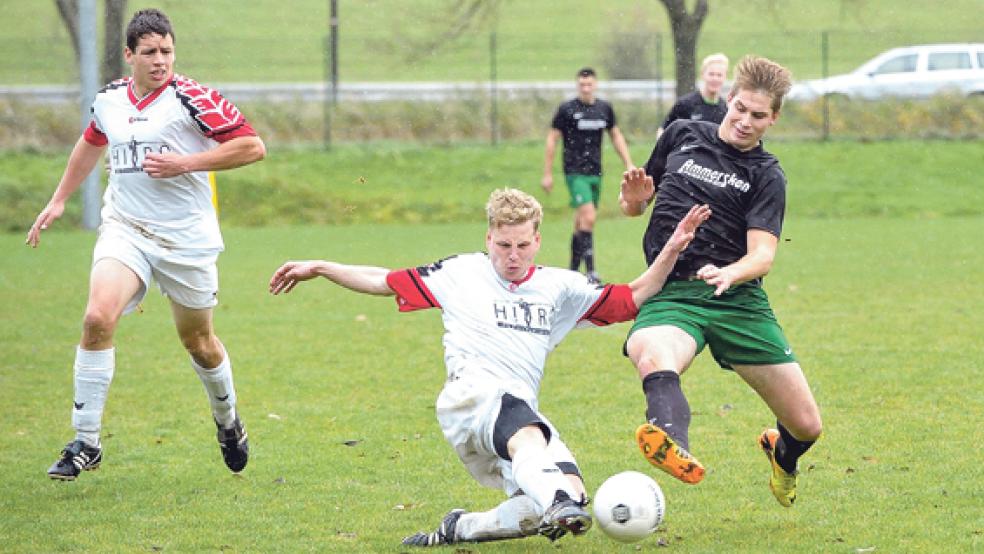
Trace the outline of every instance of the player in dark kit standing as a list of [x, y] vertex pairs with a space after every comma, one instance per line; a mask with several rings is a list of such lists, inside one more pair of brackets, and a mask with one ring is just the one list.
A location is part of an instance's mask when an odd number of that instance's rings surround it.
[[625, 346], [643, 381], [649, 422], [637, 429], [638, 444], [650, 462], [685, 482], [696, 483], [703, 479], [704, 467], [689, 454], [688, 429], [692, 412], [680, 386], [680, 376], [706, 344], [721, 367], [733, 370], [761, 396], [777, 418], [777, 428], [765, 430], [758, 439], [772, 466], [770, 488], [782, 506], [791, 506], [796, 497], [797, 461], [820, 436], [822, 427], [819, 411], [802, 370], [773, 313], [761, 281], [773, 264], [784, 215], [786, 178], [776, 158], [762, 148], [760, 139], [778, 117], [782, 99], [791, 86], [788, 70], [765, 58], [745, 57], [737, 67], [735, 83], [728, 97], [729, 110], [721, 125], [682, 119], [671, 124], [658, 142], [645, 168], [626, 171], [619, 203], [628, 216], [642, 215], [654, 195], [656, 200], [644, 239], [645, 256], [650, 261], [673, 230], [676, 221], [695, 204], [708, 204], [716, 216], [700, 229], [689, 249], [681, 254], [663, 290], [643, 304]]
[[601, 159], [602, 131], [607, 129], [615, 149], [627, 169], [633, 167], [626, 142], [617, 125], [614, 112], [610, 104], [594, 96], [597, 81], [594, 69], [584, 68], [578, 72], [578, 97], [561, 104], [552, 121], [552, 127], [546, 139], [546, 146], [544, 172], [541, 184], [546, 192], [551, 192], [553, 187], [553, 162], [557, 139], [563, 136], [563, 169], [571, 197], [570, 205], [575, 209], [574, 230], [571, 245], [571, 258], [570, 269], [577, 271], [583, 259], [587, 276], [595, 282], [600, 280], [594, 266], [593, 232], [600, 195], [602, 168]]
[[699, 89], [688, 94], [682, 96], [675, 102], [663, 123], [658, 130], [657, 139], [672, 122], [678, 119], [687, 119], [707, 121], [720, 124], [728, 110], [727, 104], [720, 94], [726, 78], [729, 60], [722, 52], [707, 56], [702, 62], [701, 71], [701, 85]]

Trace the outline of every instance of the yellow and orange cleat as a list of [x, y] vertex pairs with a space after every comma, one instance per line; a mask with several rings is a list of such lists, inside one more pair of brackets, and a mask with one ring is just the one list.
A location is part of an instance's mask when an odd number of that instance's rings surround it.
[[768, 458], [772, 467], [769, 485], [773, 494], [782, 506], [791, 507], [796, 499], [797, 472], [788, 473], [775, 461], [775, 448], [780, 435], [778, 429], [765, 429], [758, 440], [760, 446]]
[[640, 426], [635, 433], [639, 447], [646, 459], [653, 465], [685, 483], [696, 484], [703, 479], [705, 472], [703, 465], [687, 451], [681, 447], [661, 429], [654, 425], [647, 423]]

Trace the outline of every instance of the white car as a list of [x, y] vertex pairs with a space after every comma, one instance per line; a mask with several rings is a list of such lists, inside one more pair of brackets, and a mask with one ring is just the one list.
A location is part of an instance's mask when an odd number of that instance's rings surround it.
[[810, 100], [824, 96], [844, 96], [850, 98], [875, 99], [886, 97], [908, 97], [913, 98], [928, 97], [941, 92], [953, 92], [966, 96], [984, 93], [984, 43], [967, 44], [941, 44], [914, 46], [893, 49], [880, 54], [851, 73], [810, 81], [795, 85], [786, 98], [794, 100]]

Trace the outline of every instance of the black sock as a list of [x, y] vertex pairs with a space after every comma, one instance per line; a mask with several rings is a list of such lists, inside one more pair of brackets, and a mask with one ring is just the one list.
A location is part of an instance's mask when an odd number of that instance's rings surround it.
[[575, 231], [571, 240], [571, 256], [570, 269], [574, 271], [578, 271], [582, 257], [582, 243], [580, 235], [580, 231]]
[[689, 450], [688, 430], [691, 418], [690, 408], [680, 386], [680, 377], [674, 370], [652, 372], [643, 379], [643, 389], [645, 393], [647, 402], [647, 411], [646, 416], [649, 422], [665, 431], [682, 448]]
[[587, 274], [593, 273], [595, 270], [594, 266], [593, 243], [593, 233], [590, 231], [579, 231], [582, 237], [582, 256], [584, 260]]
[[800, 441], [791, 435], [791, 434], [782, 424], [777, 421], [777, 425], [780, 435], [776, 445], [775, 459], [779, 466], [788, 473], [795, 473], [798, 460], [816, 441]]

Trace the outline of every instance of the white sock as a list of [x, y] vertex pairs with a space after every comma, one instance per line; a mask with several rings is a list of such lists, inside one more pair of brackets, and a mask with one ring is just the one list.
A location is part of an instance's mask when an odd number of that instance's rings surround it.
[[74, 366], [74, 404], [72, 414], [72, 424], [76, 432], [76, 439], [84, 442], [90, 446], [99, 447], [102, 415], [115, 366], [115, 349], [97, 350], [85, 350], [78, 346]]
[[209, 399], [213, 416], [218, 423], [224, 428], [232, 427], [235, 417], [236, 395], [233, 382], [231, 364], [228, 354], [226, 354], [223, 360], [216, 368], [208, 369], [202, 367], [192, 359], [191, 363], [203, 384]]
[[464, 513], [459, 519], [456, 526], [456, 539], [466, 541], [484, 541], [519, 538], [536, 534], [542, 515], [535, 502], [528, 495], [520, 494], [506, 500], [493, 509], [485, 512]]
[[552, 505], [557, 491], [562, 489], [573, 499], [577, 497], [570, 481], [561, 471], [547, 453], [546, 449], [537, 447], [527, 446], [518, 450], [513, 456], [512, 463], [512, 470], [513, 478], [521, 490], [531, 497], [538, 506], [541, 516], [548, 507]]

